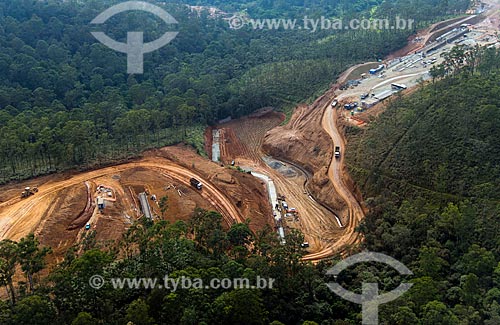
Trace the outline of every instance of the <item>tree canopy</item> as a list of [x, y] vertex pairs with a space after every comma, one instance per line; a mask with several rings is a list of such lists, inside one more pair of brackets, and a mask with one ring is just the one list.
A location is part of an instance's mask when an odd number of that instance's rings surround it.
[[[137, 154], [145, 149], [184, 141], [203, 151], [203, 130], [206, 125], [229, 116], [238, 117], [267, 106], [283, 108], [314, 97], [327, 87], [338, 74], [354, 63], [377, 59], [403, 46], [413, 30], [370, 30], [310, 31], [231, 29], [224, 17], [212, 17], [205, 11], [194, 11], [184, 4], [218, 6], [229, 13], [246, 12], [256, 18], [299, 18], [305, 14], [311, 17], [352, 18], [403, 17], [417, 20], [414, 29], [448, 15], [454, 15], [466, 9], [468, 1], [420, 0], [416, 2], [398, 1], [258, 1], [174, 1], [168, 5], [160, 4], [179, 21], [178, 26], [168, 26], [152, 15], [140, 12], [118, 15], [99, 27], [91, 26], [90, 21], [117, 1], [35, 1], [14, 0], [0, 2], [0, 133], [0, 182], [29, 177], [77, 166], [86, 167]], [[117, 41], [124, 41], [128, 30], [144, 30], [145, 41], [155, 40], [171, 27], [179, 32], [177, 38], [162, 49], [145, 55], [144, 75], [126, 75], [126, 54], [115, 52], [96, 41], [90, 32], [100, 28]], [[437, 5], [444, 10], [429, 10]]]

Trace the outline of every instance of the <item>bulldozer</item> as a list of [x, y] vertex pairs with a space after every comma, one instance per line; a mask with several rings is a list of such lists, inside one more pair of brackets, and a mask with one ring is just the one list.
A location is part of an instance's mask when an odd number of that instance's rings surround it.
[[36, 187], [30, 188], [32, 187], [26, 187], [22, 193], [21, 194], [21, 198], [26, 198], [32, 195], [33, 195], [38, 192], [38, 188]]

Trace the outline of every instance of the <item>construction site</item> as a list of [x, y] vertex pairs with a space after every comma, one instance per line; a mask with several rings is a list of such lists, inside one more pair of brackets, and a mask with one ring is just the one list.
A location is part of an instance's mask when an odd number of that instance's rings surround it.
[[481, 15], [476, 14], [436, 24], [414, 36], [407, 47], [378, 62], [369, 62], [349, 68], [329, 90], [310, 105], [298, 105], [287, 123], [285, 115], [269, 107], [237, 120], [227, 119], [205, 131], [205, 150], [209, 157], [204, 159], [189, 146], [179, 145], [145, 152], [142, 157], [122, 164], [85, 172], [69, 171], [19, 183], [2, 186], [0, 193], [0, 239], [18, 240], [33, 231], [42, 244], [52, 247], [54, 261], [61, 261], [69, 248], [80, 244], [90, 233], [101, 246], [119, 239], [133, 223], [143, 216], [153, 221], [164, 220], [172, 222], [189, 219], [196, 208], [218, 211], [222, 216], [226, 227], [250, 219], [250, 228], [255, 231], [269, 225], [274, 228], [279, 239], [285, 244], [287, 234], [294, 228], [304, 235], [305, 260], [313, 262], [355, 249], [362, 239], [356, 229], [367, 213], [361, 194], [350, 177], [344, 161], [344, 154], [349, 148], [345, 141], [344, 130], [346, 125], [365, 126], [384, 109], [386, 101], [394, 100], [396, 93], [405, 93], [430, 78], [429, 69], [443, 61], [442, 55], [457, 45], [473, 45], [500, 46], [497, 34], [499, 21], [497, 4], [488, 3], [487, 11]]
[[494, 2], [488, 3], [480, 10], [474, 11], [471, 15], [437, 23], [420, 32], [410, 40], [408, 46], [380, 62], [371, 62], [354, 67], [344, 74], [345, 78], [340, 85], [339, 90], [332, 101], [332, 106], [343, 106], [342, 116], [347, 123], [359, 126], [363, 126], [380, 113], [380, 109], [384, 107], [384, 102], [392, 100], [396, 94], [402, 92], [407, 93], [420, 83], [425, 82], [431, 79], [430, 69], [444, 62], [444, 56], [455, 46], [463, 46], [469, 48], [480, 46], [500, 48], [500, 40], [497, 33], [499, 28], [498, 9], [499, 5]]
[[[34, 231], [42, 244], [53, 247], [53, 258], [62, 258], [67, 249], [83, 240], [92, 231], [96, 241], [102, 244], [120, 239], [124, 232], [141, 216], [146, 216], [154, 221], [165, 220], [172, 222], [189, 219], [196, 207], [221, 212], [227, 227], [236, 222], [243, 222], [247, 216], [252, 216], [251, 229], [256, 230], [270, 223], [271, 208], [267, 204], [267, 194], [259, 181], [250, 175], [213, 164], [196, 154], [190, 147], [181, 145], [144, 153], [144, 157], [136, 161], [93, 171], [75, 174], [70, 172], [38, 178], [38, 191], [24, 198], [19, 195], [18, 188], [23, 184], [13, 184], [4, 186], [0, 198], [0, 237], [18, 240], [29, 233]], [[199, 190], [191, 185], [190, 178], [204, 179], [203, 190]], [[163, 197], [167, 197], [165, 206], [160, 203]], [[181, 162], [179, 157], [189, 162], [185, 164]]]

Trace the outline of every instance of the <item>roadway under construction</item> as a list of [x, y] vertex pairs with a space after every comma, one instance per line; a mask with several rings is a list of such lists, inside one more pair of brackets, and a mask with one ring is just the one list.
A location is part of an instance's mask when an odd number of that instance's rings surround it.
[[[286, 125], [280, 125], [285, 117], [269, 109], [256, 115], [218, 125], [216, 131], [207, 133], [207, 152], [211, 152], [213, 139], [217, 139], [213, 161], [201, 157], [184, 145], [146, 152], [143, 158], [108, 167], [86, 172], [69, 172], [43, 177], [36, 180], [39, 192], [35, 195], [30, 192], [20, 195], [20, 189], [33, 186], [28, 182], [3, 186], [0, 192], [0, 239], [18, 240], [31, 232], [35, 232], [43, 245], [53, 246], [55, 259], [62, 258], [66, 250], [86, 235], [83, 225], [91, 224], [97, 240], [104, 242], [118, 239], [138, 217], [143, 215], [151, 219], [160, 217], [166, 220], [187, 220], [196, 207], [217, 210], [222, 216], [226, 227], [250, 218], [253, 230], [261, 229], [265, 224], [274, 224], [281, 236], [292, 229], [300, 229], [309, 245], [305, 259], [313, 262], [355, 249], [362, 239], [356, 229], [365, 216], [362, 199], [347, 171], [344, 154], [335, 160], [334, 148], [339, 146], [342, 153], [347, 152], [342, 126], [357, 120], [343, 109], [343, 104], [358, 99], [360, 94], [381, 92], [395, 82], [414, 87], [427, 73], [431, 63], [415, 62], [415, 50], [438, 51], [431, 46], [426, 48], [427, 42], [437, 32], [430, 30], [422, 36], [423, 46], [401, 55], [401, 61], [385, 65], [392, 67], [387, 73], [368, 78], [357, 85], [339, 90], [351, 74], [364, 70], [362, 65], [347, 70], [332, 88], [310, 105], [299, 105]], [[442, 50], [468, 32], [464, 29], [448, 36]], [[168, 196], [168, 209], [161, 211], [158, 200], [150, 199], [153, 194], [157, 197]], [[203, 183], [203, 190], [194, 189], [189, 182], [193, 177]], [[106, 198], [105, 207], [98, 209], [95, 203], [100, 194]], [[103, 192], [99, 193], [99, 183], [113, 189], [111, 196]], [[490, 18], [499, 11], [497, 5], [482, 17]], [[281, 199], [281, 221], [276, 210], [280, 196], [287, 199]], [[243, 172], [237, 167], [254, 172], [254, 176]], [[332, 109], [331, 104], [334, 100], [340, 104]]]

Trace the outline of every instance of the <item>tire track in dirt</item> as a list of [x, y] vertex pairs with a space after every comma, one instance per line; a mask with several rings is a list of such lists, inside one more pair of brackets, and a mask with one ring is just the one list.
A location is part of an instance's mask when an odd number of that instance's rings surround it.
[[[362, 240], [361, 234], [356, 232], [356, 228], [365, 217], [364, 211], [352, 192], [348, 188], [344, 180], [345, 175], [344, 166], [344, 158], [344, 153], [338, 161], [333, 158], [328, 170], [328, 175], [334, 186], [336, 191], [347, 204], [349, 213], [349, 221], [345, 228], [345, 231], [337, 242], [321, 251], [304, 256], [304, 260], [315, 261], [328, 257], [335, 253], [343, 254], [348, 252], [349, 247], [358, 243]], [[341, 133], [338, 129], [337, 120], [340, 118], [338, 109], [330, 109], [328, 101], [323, 108], [324, 114], [322, 120], [322, 127], [330, 136], [335, 146], [340, 146], [342, 152], [345, 152], [345, 142]], [[486, 17], [490, 17], [491, 15], [495, 15], [500, 7], [498, 1], [490, 2], [491, 7]], [[424, 38], [424, 44], [434, 35], [446, 28], [450, 28], [449, 25], [436, 31], [431, 30], [433, 27], [427, 29], [427, 34]], [[344, 82], [346, 77], [354, 71], [354, 67], [349, 69], [339, 78], [339, 82]], [[419, 119], [407, 130], [403, 134], [394, 147], [408, 134], [408, 130], [412, 129], [418, 123]], [[468, 17], [451, 25], [458, 25], [465, 21], [467, 21], [472, 17]], [[394, 148], [392, 148], [381, 163], [382, 165]], [[330, 100], [333, 100], [333, 93], [331, 97]], [[337, 98], [340, 100], [342, 95]], [[440, 23], [436, 23], [434, 27]], [[323, 100], [322, 96], [319, 100]]]
[[[262, 150], [264, 138], [268, 131], [279, 125], [280, 121], [273, 123], [269, 121], [249, 118], [243, 118], [218, 126], [227, 130], [226, 134], [235, 135], [229, 143], [222, 143], [231, 147], [222, 151], [231, 157], [237, 156], [237, 163], [243, 163], [244, 167], [249, 168], [253, 171], [265, 175], [273, 180], [277, 192], [285, 195], [290, 206], [295, 207], [300, 215], [298, 223], [290, 228], [300, 228], [313, 251], [321, 251], [334, 242], [341, 232], [330, 210], [326, 208], [315, 200], [310, 198], [308, 192], [304, 193], [304, 182], [297, 182], [296, 177], [290, 178], [269, 166], [263, 159], [265, 155]], [[309, 124], [308, 119], [319, 114], [319, 121], [322, 113], [320, 109], [316, 110], [307, 105], [302, 105], [295, 112], [288, 124], [299, 128]], [[286, 164], [293, 166], [304, 174], [306, 181], [310, 176], [310, 172], [290, 161], [282, 160]], [[281, 159], [272, 158], [281, 161]]]
[[93, 203], [90, 183], [87, 180], [85, 183], [87, 194], [87, 200], [86, 205], [84, 208], [77, 216], [67, 229], [68, 231], [74, 230], [80, 228], [89, 221], [92, 216], [94, 208], [95, 208], [95, 203], [94, 201]]
[[[356, 232], [356, 228], [365, 217], [364, 211], [359, 203], [344, 181], [345, 174], [344, 167], [345, 154], [342, 154], [340, 159], [333, 158], [328, 170], [328, 175], [334, 186], [337, 193], [347, 204], [349, 217], [347, 223], [343, 229], [342, 235], [331, 245], [318, 252], [304, 256], [303, 260], [310, 261], [317, 261], [331, 256], [336, 253], [344, 253], [352, 246], [360, 242], [362, 235]], [[322, 128], [330, 135], [334, 145], [341, 147], [341, 152], [345, 153], [345, 143], [343, 137], [337, 127], [338, 109], [331, 109], [328, 100], [323, 108]]]
[[229, 198], [225, 195], [215, 186], [196, 173], [168, 161], [161, 163], [146, 158], [145, 160], [106, 168], [76, 175], [66, 180], [48, 183], [39, 187], [39, 191], [35, 196], [19, 201], [17, 197], [0, 204], [0, 240], [7, 238], [17, 240], [34, 230], [40, 222], [44, 212], [51, 208], [59, 191], [83, 182], [96, 178], [122, 172], [131, 169], [140, 167], [165, 172], [179, 181], [188, 186], [190, 178], [196, 178], [204, 183], [204, 190], [199, 192], [205, 199], [209, 200], [222, 215], [229, 226], [235, 222], [243, 222], [244, 219]]

